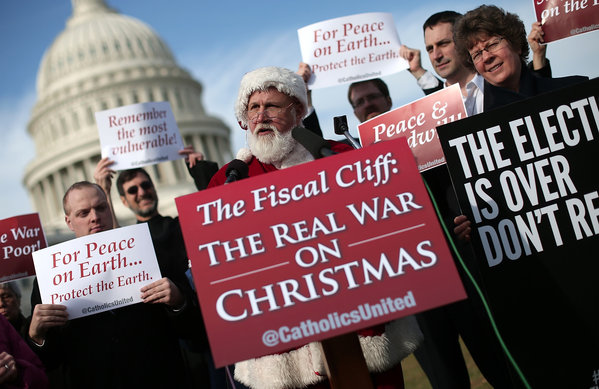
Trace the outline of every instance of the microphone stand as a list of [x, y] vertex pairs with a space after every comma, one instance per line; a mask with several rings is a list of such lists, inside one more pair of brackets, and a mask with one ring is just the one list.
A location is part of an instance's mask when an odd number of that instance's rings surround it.
[[345, 115], [341, 116], [333, 117], [334, 121], [334, 130], [337, 135], [344, 135], [350, 143], [355, 149], [360, 149], [361, 145], [350, 135], [348, 128], [347, 119]]

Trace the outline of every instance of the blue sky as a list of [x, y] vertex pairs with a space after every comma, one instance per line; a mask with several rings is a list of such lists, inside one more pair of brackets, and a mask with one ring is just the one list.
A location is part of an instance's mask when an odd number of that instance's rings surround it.
[[[150, 25], [170, 47], [180, 65], [204, 85], [203, 103], [207, 113], [219, 117], [231, 127], [233, 152], [244, 145], [244, 134], [237, 125], [232, 111], [240, 78], [246, 72], [261, 66], [274, 65], [296, 69], [301, 58], [296, 29], [324, 20], [365, 12], [392, 12], [401, 42], [424, 51], [421, 24], [431, 14], [448, 8], [447, 1], [423, 1], [415, 2], [384, 0], [369, 2], [364, 0], [283, 2], [279, 1], [256, 1], [252, 2], [180, 0], [169, 2], [162, 0], [106, 0], [109, 5], [122, 13], [136, 18]], [[72, 9], [69, 0], [34, 0], [30, 1], [4, 1], [0, 7], [0, 38], [3, 55], [0, 64], [0, 120], [3, 124], [0, 130], [0, 180], [2, 187], [0, 194], [0, 219], [34, 211], [22, 183], [22, 176], [26, 166], [35, 156], [34, 144], [26, 133], [27, 122], [36, 99], [35, 85], [39, 64], [45, 51], [64, 28]], [[599, 75], [598, 32], [592, 32], [550, 44], [548, 50], [555, 76], [578, 74], [595, 77]], [[332, 130], [332, 116], [347, 115], [352, 133], [357, 124], [346, 98], [346, 85], [313, 91], [313, 100], [326, 136], [336, 138]], [[394, 106], [398, 107], [422, 96], [412, 76], [405, 71], [385, 78], [390, 87]], [[533, 1], [503, 0], [493, 4], [520, 15], [528, 30], [534, 19]], [[458, 0], [450, 3], [455, 11], [465, 12], [480, 5], [480, 1]], [[423, 61], [424, 68], [432, 69], [425, 54]]]

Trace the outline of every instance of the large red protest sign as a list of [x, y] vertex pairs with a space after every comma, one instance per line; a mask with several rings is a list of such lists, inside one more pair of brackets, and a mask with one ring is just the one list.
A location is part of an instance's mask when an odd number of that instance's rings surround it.
[[262, 355], [274, 353], [425, 310], [464, 298], [465, 294], [427, 193], [405, 140], [397, 139], [188, 195], [175, 199], [195, 282], [215, 362], [219, 366]]
[[22, 215], [0, 220], [0, 236], [1, 252], [0, 281], [7, 281], [35, 275], [34, 267], [32, 257], [32, 253], [47, 246], [45, 237], [38, 214], [30, 214]]
[[459, 85], [455, 84], [410, 103], [385, 113], [358, 125], [360, 141], [364, 147], [378, 142], [401, 137], [406, 137], [420, 171], [424, 171], [446, 163], [435, 127], [461, 119], [467, 116], [461, 94]]
[[544, 34], [543, 38], [546, 43], [596, 30], [599, 29], [599, 1], [595, 0], [533, 0], [534, 9], [537, 21], [541, 22]]

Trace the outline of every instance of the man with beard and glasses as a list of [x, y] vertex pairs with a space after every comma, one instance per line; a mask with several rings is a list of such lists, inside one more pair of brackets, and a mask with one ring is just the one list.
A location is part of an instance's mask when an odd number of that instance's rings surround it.
[[[290, 70], [277, 67], [263, 67], [245, 74], [241, 81], [235, 108], [237, 120], [246, 132], [248, 148], [240, 151], [236, 157], [248, 163], [248, 177], [260, 175], [311, 161], [315, 158], [291, 136], [292, 129], [301, 125], [308, 105], [306, 88], [302, 77]], [[240, 362], [235, 365], [235, 379], [252, 388], [329, 388], [330, 384], [326, 377], [323, 357], [317, 343], [312, 343], [281, 353]], [[370, 368], [374, 388], [400, 389], [404, 387], [400, 361], [416, 348], [422, 336], [413, 317], [404, 318], [358, 331], [366, 363]], [[225, 184], [228, 166], [223, 166], [210, 181], [209, 187]], [[353, 149], [347, 144], [328, 140], [329, 146], [335, 152], [345, 152]]]
[[[310, 152], [294, 140], [290, 131], [297, 126], [302, 126], [302, 119], [308, 107], [306, 88], [302, 77], [286, 69], [274, 67], [265, 67], [247, 73], [242, 80], [235, 109], [236, 115], [242, 129], [247, 130], [246, 135], [248, 147], [239, 151], [238, 158], [245, 161], [249, 167], [249, 177], [285, 168], [309, 161], [314, 159]], [[224, 165], [214, 176], [207, 187], [224, 184], [228, 165]], [[351, 150], [351, 146], [335, 141], [328, 141], [331, 148], [334, 152], [341, 152]]]

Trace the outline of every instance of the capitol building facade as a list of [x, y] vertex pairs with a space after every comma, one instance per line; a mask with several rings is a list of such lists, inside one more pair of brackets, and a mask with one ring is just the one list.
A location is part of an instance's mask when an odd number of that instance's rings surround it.
[[[169, 101], [185, 146], [190, 145], [220, 166], [232, 159], [229, 128], [220, 119], [207, 115], [201, 103], [202, 87], [187, 71], [178, 66], [170, 50], [162, 40], [149, 26], [138, 20], [118, 13], [107, 5], [104, 0], [71, 0], [73, 12], [62, 31], [47, 50], [41, 62], [37, 77], [37, 99], [28, 124], [28, 131], [35, 144], [35, 158], [27, 165], [23, 181], [33, 203], [34, 209], [39, 213], [49, 245], [73, 237], [65, 224], [61, 197], [72, 183], [82, 180], [93, 181], [93, 173], [101, 153], [95, 112], [142, 102]], [[144, 167], [151, 176], [158, 190], [160, 212], [165, 215], [177, 215], [173, 198], [196, 191], [182, 159]], [[134, 224], [133, 214], [123, 206], [113, 185], [112, 194], [115, 211], [121, 225]]]

